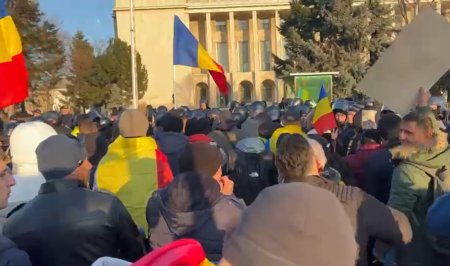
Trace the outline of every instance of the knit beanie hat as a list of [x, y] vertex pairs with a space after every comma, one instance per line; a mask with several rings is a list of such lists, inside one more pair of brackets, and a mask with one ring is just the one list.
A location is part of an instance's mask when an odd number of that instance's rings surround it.
[[266, 188], [246, 210], [238, 227], [224, 244], [223, 253], [224, 258], [232, 265], [258, 266], [263, 265], [269, 266], [282, 265], [346, 266], [353, 265], [358, 257], [358, 247], [355, 241], [352, 226], [343, 208], [335, 195], [323, 189], [304, 183], [288, 183]]
[[149, 127], [149, 123], [147, 117], [141, 112], [137, 110], [125, 110], [120, 116], [118, 125], [120, 134], [123, 137], [127, 138], [138, 137], [142, 137], [146, 136]]
[[216, 174], [218, 170], [222, 165], [222, 156], [218, 147], [211, 144], [206, 143], [202, 142], [195, 142], [197, 143], [188, 144], [179, 159], [179, 167], [180, 173], [189, 172], [197, 172], [204, 175], [211, 177]]

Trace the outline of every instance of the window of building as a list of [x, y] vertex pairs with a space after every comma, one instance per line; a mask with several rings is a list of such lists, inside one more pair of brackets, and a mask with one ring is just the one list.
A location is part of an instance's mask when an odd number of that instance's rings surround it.
[[248, 72], [250, 71], [249, 52], [249, 43], [246, 41], [242, 42], [239, 42], [239, 68], [240, 72]]
[[248, 20], [238, 20], [238, 24], [239, 30], [246, 31], [248, 30], [249, 26]]
[[224, 71], [228, 72], [229, 67], [228, 60], [228, 43], [226, 42], [218, 42], [216, 43], [217, 55], [217, 59], [222, 66], [224, 70]]
[[262, 99], [267, 102], [273, 102], [274, 97], [274, 93], [275, 83], [271, 80], [267, 80], [262, 83], [261, 91], [262, 95]]
[[261, 60], [261, 70], [264, 71], [270, 71], [271, 69], [271, 52], [270, 41], [266, 40], [264, 40], [260, 42]]
[[225, 95], [218, 94], [218, 106], [221, 108], [226, 108], [230, 99], [233, 99], [233, 90], [230, 84], [228, 83], [227, 82], [228, 89], [229, 87], [229, 92], [228, 97], [224, 96]]
[[225, 32], [226, 34], [227, 28], [226, 21], [216, 21], [216, 30], [219, 32]]
[[240, 85], [240, 100], [247, 103], [252, 102], [252, 94], [253, 86], [250, 82], [246, 81], [242, 81]]
[[270, 27], [270, 20], [268, 19], [260, 19], [259, 22], [259, 29], [269, 29]]
[[209, 88], [207, 84], [203, 83], [199, 83], [196, 85], [197, 93], [198, 103], [201, 100], [208, 100], [209, 102]]

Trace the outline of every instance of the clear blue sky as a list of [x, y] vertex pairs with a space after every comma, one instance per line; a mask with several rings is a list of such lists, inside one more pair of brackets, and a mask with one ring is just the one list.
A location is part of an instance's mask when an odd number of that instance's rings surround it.
[[88, 39], [93, 43], [106, 40], [114, 36], [114, 28], [112, 16], [112, 11], [114, 4], [114, 0], [38, 0], [41, 9], [47, 16], [51, 20], [57, 23], [62, 30], [72, 36], [78, 30], [83, 31]]

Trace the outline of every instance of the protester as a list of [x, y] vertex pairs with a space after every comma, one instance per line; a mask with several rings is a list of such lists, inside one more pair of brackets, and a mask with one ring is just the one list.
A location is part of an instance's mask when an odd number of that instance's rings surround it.
[[41, 142], [49, 137], [57, 134], [55, 130], [50, 126], [42, 122], [26, 122], [18, 125], [13, 131], [10, 138], [10, 150], [12, 158], [12, 168], [16, 181], [16, 186], [11, 190], [10, 202], [25, 202], [30, 200], [37, 196], [41, 185], [46, 180], [39, 171], [37, 159], [35, 152], [36, 148]]
[[99, 129], [97, 124], [87, 117], [81, 117], [78, 122], [79, 132], [77, 136], [85, 146], [90, 163], [94, 166], [97, 166], [101, 158], [106, 154], [108, 146], [107, 140], [105, 139], [103, 135], [99, 134]]
[[47, 112], [42, 115], [43, 120], [48, 124], [53, 127], [58, 134], [63, 134], [70, 135], [72, 131], [71, 128], [67, 127], [63, 122], [61, 114], [55, 111], [49, 111], [51, 112]]
[[205, 118], [197, 119], [194, 118], [187, 120], [185, 131], [185, 135], [189, 138], [189, 143], [194, 143], [199, 141], [209, 143], [214, 141], [213, 139], [208, 136], [208, 135], [211, 131], [211, 126], [208, 120]]
[[267, 187], [278, 183], [276, 179], [277, 173], [274, 165], [273, 154], [269, 151], [265, 151], [265, 143], [258, 138], [247, 138], [242, 140], [237, 143], [236, 148], [237, 160], [235, 173], [231, 174], [230, 177], [235, 183], [235, 195], [238, 197], [243, 199], [247, 205], [251, 204], [262, 190]]
[[427, 230], [430, 235], [430, 240], [431, 244], [437, 251], [445, 256], [447, 260], [446, 261], [450, 261], [450, 232], [449, 228], [450, 218], [450, 194], [446, 194], [438, 199], [436, 201], [429, 209], [427, 213], [427, 220], [426, 218]]
[[33, 266], [72, 265], [90, 265], [98, 258], [104, 256], [110, 256], [133, 261], [143, 256], [143, 250], [138, 240], [138, 230], [122, 203], [112, 195], [90, 191], [85, 187], [91, 166], [88, 160], [83, 145], [76, 140], [64, 135], [54, 135], [45, 140], [37, 147], [36, 151], [39, 170], [48, 181], [41, 186], [40, 194], [19, 210], [15, 211], [9, 218], [4, 228], [4, 234], [16, 243], [22, 249], [28, 253]]
[[378, 123], [378, 130], [383, 138], [383, 142], [380, 148], [381, 149], [370, 156], [364, 165], [364, 178], [362, 181], [362, 189], [385, 204], [388, 202], [390, 191], [392, 176], [395, 167], [392, 159], [392, 155], [389, 150], [401, 144], [398, 138], [400, 129], [401, 118], [393, 113], [385, 113], [380, 119]]
[[243, 122], [242, 127], [241, 133], [239, 134], [238, 135], [240, 140], [245, 138], [258, 137], [258, 128], [261, 123], [261, 121], [256, 120], [256, 117], [260, 114], [264, 113], [265, 108], [263, 103], [259, 101], [252, 103], [249, 108], [249, 118]]
[[303, 182], [322, 188], [331, 192], [339, 199], [347, 214], [354, 228], [355, 236], [359, 246], [359, 258], [356, 264], [357, 266], [367, 265], [367, 248], [369, 237], [373, 237], [391, 245], [397, 246], [409, 242], [411, 238], [411, 229], [408, 221], [404, 214], [389, 208], [377, 200], [356, 187], [347, 186], [337, 183], [332, 182], [320, 176], [320, 171], [324, 168], [323, 156], [314, 151], [308, 142], [314, 142], [314, 140], [308, 140], [300, 135], [294, 134], [288, 136], [280, 143], [276, 157], [276, 163], [280, 176], [280, 181], [287, 183]]
[[280, 128], [274, 131], [272, 136], [270, 140], [270, 151], [275, 154], [276, 154], [277, 150], [277, 144], [279, 140], [279, 137], [284, 134], [302, 134], [303, 132], [301, 126], [300, 127], [301, 121], [301, 115], [295, 107], [290, 107], [285, 113], [282, 118], [282, 128]]
[[71, 114], [71, 111], [69, 107], [65, 105], [63, 105], [60, 109], [61, 118], [62, 124], [63, 125], [69, 128], [71, 128], [73, 125], [73, 114]]
[[236, 132], [232, 130], [236, 128], [237, 122], [232, 119], [230, 114], [222, 114], [219, 122], [217, 126], [217, 130], [215, 130], [207, 135], [217, 143], [218, 147], [222, 149], [228, 159], [227, 162], [227, 168], [225, 172], [230, 173], [234, 171], [237, 157], [234, 147], [238, 141], [238, 137]]
[[148, 199], [156, 189], [166, 187], [171, 181], [173, 177], [169, 165], [167, 157], [159, 150], [154, 138], [146, 136], [149, 125], [148, 121], [144, 114], [136, 110], [126, 110], [121, 114], [118, 124], [120, 135], [109, 147], [106, 154], [99, 163], [96, 175], [96, 186], [98, 190], [110, 192], [119, 198], [130, 213], [138, 227], [146, 233], [148, 230], [145, 215], [146, 204]]
[[407, 215], [410, 221], [414, 235], [412, 242], [408, 245], [399, 249], [397, 255], [399, 264], [411, 266], [428, 265], [448, 265], [446, 258], [441, 257], [432, 247], [426, 235], [426, 212], [433, 202], [433, 188], [430, 192], [430, 178], [435, 178], [436, 172], [443, 167], [448, 167], [450, 160], [450, 150], [448, 149], [447, 134], [440, 130], [433, 114], [427, 105], [430, 96], [422, 88], [419, 92], [417, 111], [410, 113], [403, 117], [399, 137], [402, 144], [398, 147], [391, 149], [393, 158], [402, 160], [393, 173], [390, 197], [388, 204], [392, 207], [401, 211]]
[[344, 158], [346, 162], [352, 170], [354, 174], [354, 181], [350, 184], [346, 184], [362, 188], [363, 188], [364, 178], [365, 180], [364, 171], [364, 166], [367, 162], [372, 154], [378, 151], [380, 147], [382, 142], [382, 138], [379, 132], [375, 129], [371, 129], [363, 132], [361, 138], [361, 145], [357, 150], [355, 154], [349, 155]]
[[169, 161], [170, 167], [173, 174], [175, 177], [179, 172], [178, 159], [188, 143], [188, 137], [182, 134], [181, 133], [183, 129], [183, 124], [182, 119], [170, 113], [166, 113], [161, 119], [158, 123], [162, 131], [155, 132], [155, 139], [159, 148], [167, 157]]
[[159, 248], [175, 240], [185, 238], [191, 238], [200, 242], [205, 252], [208, 259], [212, 261], [219, 261], [222, 256], [222, 248], [224, 239], [227, 234], [234, 230], [240, 220], [241, 213], [245, 207], [238, 199], [233, 196], [233, 184], [231, 181], [222, 179], [219, 183], [209, 175], [204, 175], [194, 172], [179, 174], [166, 189], [156, 191], [148, 202], [147, 209], [147, 219], [150, 229], [149, 234], [150, 244], [152, 248]]
[[[31, 266], [31, 264], [28, 255], [24, 251], [17, 249], [16, 244], [6, 237], [0, 234], [0, 265], [5, 266], [10, 265]], [[8, 199], [11, 192], [12, 187], [16, 185], [15, 179], [12, 175], [11, 171], [8, 167], [9, 159], [7, 155], [0, 150], [0, 209], [6, 208], [8, 204]]]
[[345, 266], [354, 265], [357, 258], [357, 246], [351, 224], [338, 200], [330, 192], [305, 184], [282, 184], [264, 190], [256, 200], [244, 213], [240, 224], [224, 245], [223, 253], [224, 257], [219, 266], [238, 266], [243, 265], [250, 266], [265, 265], [269, 266], [282, 265]]

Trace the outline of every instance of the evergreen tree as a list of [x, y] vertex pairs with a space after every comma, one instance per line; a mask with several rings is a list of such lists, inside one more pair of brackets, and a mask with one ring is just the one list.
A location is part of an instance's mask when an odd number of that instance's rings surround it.
[[[110, 98], [117, 105], [117, 96], [110, 92], [111, 88], [120, 88], [121, 94], [123, 98], [123, 105], [130, 104], [132, 99], [132, 89], [131, 66], [131, 48], [127, 43], [117, 39], [111, 39], [109, 42], [107, 47], [103, 53], [97, 56], [94, 66], [95, 77], [92, 78], [93, 85], [98, 87], [109, 88], [106, 103], [110, 102]], [[142, 63], [141, 57], [138, 52], [136, 56], [137, 68], [138, 90], [139, 97], [141, 98], [147, 89], [148, 77], [147, 71], [145, 67]]]
[[363, 76], [366, 71], [376, 60], [384, 49], [389, 46], [391, 33], [395, 30], [393, 26], [394, 19], [388, 6], [384, 6], [377, 1], [369, 1], [360, 5], [354, 5], [352, 0], [325, 1], [307, 0], [292, 0], [291, 5], [291, 13], [283, 18], [284, 20], [280, 28], [280, 32], [286, 40], [286, 47], [287, 61], [275, 57], [276, 69], [278, 76], [288, 79], [289, 74], [293, 72], [317, 72], [339, 71], [340, 75], [336, 79], [334, 91], [336, 98], [350, 95], [357, 83]]
[[105, 97], [105, 90], [92, 84], [91, 79], [95, 74], [94, 72], [94, 48], [87, 40], [82, 32], [78, 31], [73, 38], [70, 47], [70, 69], [71, 75], [69, 79], [71, 83], [68, 87], [66, 95], [74, 106], [87, 108], [96, 103], [100, 102]]

